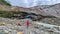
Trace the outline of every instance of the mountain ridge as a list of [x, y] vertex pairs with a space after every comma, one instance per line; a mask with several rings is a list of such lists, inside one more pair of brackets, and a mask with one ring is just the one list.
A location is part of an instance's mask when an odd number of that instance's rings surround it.
[[[43, 8], [39, 7], [34, 7], [34, 9], [32, 8], [27, 8], [15, 6], [8, 6], [0, 5], [0, 11], [4, 11], [13, 12], [23, 12], [30, 13], [34, 13], [38, 15], [47, 16], [51, 17], [52, 16], [56, 16], [54, 17], [60, 18], [60, 9], [59, 11], [60, 7], [59, 8], [60, 4], [55, 4], [57, 5], [52, 5], [48, 7]], [[57, 13], [58, 11], [58, 15]]]

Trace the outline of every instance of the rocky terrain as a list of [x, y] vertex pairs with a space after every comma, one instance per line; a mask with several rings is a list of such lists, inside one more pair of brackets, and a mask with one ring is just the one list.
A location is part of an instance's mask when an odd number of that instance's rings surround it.
[[[4, 1], [0, 1], [0, 34], [18, 34], [19, 32], [22, 32], [23, 34], [60, 34], [60, 10], [59, 9], [60, 9], [60, 3], [59, 4], [51, 5], [50, 6], [35, 6], [36, 7], [26, 8], [26, 7], [10, 6], [10, 4], [8, 4], [7, 3], [5, 4], [3, 3]], [[27, 28], [27, 26], [25, 22], [28, 20], [30, 21], [30, 24], [29, 27]], [[7, 5], [6, 5], [7, 4]], [[21, 25], [20, 25], [21, 24]]]
[[[18, 20], [16, 19], [12, 19], [4, 18], [0, 17], [0, 33], [3, 34], [16, 34], [21, 31], [25, 34], [56, 34], [60, 34], [60, 27], [57, 23], [57, 25], [52, 24], [48, 24], [44, 22], [40, 21], [33, 21], [29, 19], [23, 19]], [[28, 20], [30, 21], [30, 26], [27, 28], [26, 24], [24, 23]], [[18, 23], [22, 24], [20, 27], [18, 24]], [[51, 21], [51, 23], [52, 23], [52, 22]], [[31, 33], [29, 33], [29, 32], [30, 32]]]

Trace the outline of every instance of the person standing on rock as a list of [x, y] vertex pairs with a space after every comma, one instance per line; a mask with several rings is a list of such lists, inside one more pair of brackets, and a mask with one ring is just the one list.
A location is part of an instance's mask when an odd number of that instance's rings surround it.
[[27, 28], [28, 28], [30, 24], [29, 20], [26, 21]]

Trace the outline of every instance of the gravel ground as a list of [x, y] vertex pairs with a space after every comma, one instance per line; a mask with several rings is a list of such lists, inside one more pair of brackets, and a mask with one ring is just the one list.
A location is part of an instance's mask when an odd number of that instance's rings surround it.
[[[32, 21], [28, 19], [23, 19], [19, 20], [13, 19], [4, 18], [0, 17], [0, 34], [18, 34], [16, 33], [22, 31], [23, 33], [24, 34], [60, 34], [60, 26], [59, 25], [51, 24], [45, 22], [45, 23], [37, 21]], [[26, 20], [29, 20], [30, 22], [30, 27], [29, 25], [28, 29], [25, 23]], [[22, 26], [19, 26], [18, 23], [22, 24]], [[52, 22], [51, 21], [51, 23], [52, 23]]]
[[41, 20], [42, 22], [54, 25], [59, 25], [60, 27], [60, 19], [58, 18], [46, 18]]

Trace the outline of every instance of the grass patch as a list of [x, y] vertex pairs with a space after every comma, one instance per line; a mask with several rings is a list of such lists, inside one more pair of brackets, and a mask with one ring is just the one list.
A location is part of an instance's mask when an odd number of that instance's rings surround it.
[[0, 17], [11, 18], [13, 16], [13, 12], [11, 11], [0, 11]]

